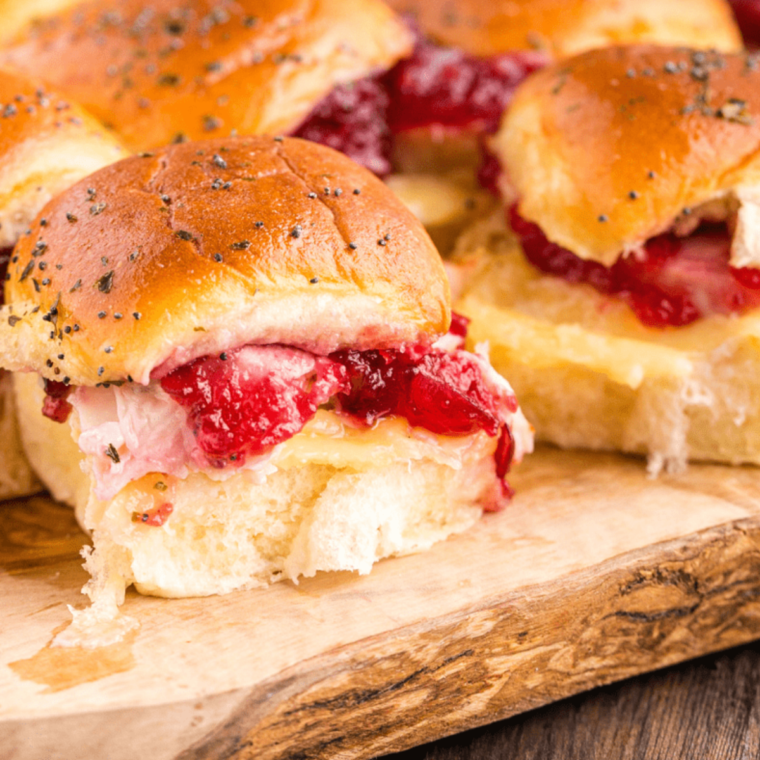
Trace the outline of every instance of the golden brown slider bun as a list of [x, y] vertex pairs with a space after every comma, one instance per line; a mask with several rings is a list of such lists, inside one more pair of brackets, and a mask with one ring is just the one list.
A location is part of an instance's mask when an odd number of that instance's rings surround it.
[[[0, 248], [7, 248], [15, 244], [42, 207], [55, 195], [92, 171], [127, 155], [121, 144], [84, 110], [42, 85], [5, 71], [0, 71], [0, 204]], [[41, 487], [23, 455], [11, 390], [11, 377], [6, 373], [0, 373], [0, 499], [33, 493]]]
[[741, 37], [728, 3], [721, 0], [455, 0], [386, 0], [395, 10], [414, 16], [423, 33], [442, 44], [462, 48], [475, 55], [488, 56], [515, 50], [542, 50], [555, 57], [562, 58], [595, 48], [616, 44], [651, 42], [666, 45], [686, 45], [697, 48], [713, 48], [724, 51], [739, 51], [742, 46]]
[[82, 0], [0, 0], [0, 17], [2, 21], [0, 28], [0, 43], [4, 43], [10, 40], [21, 30], [30, 24], [40, 20], [52, 14], [60, 12], [74, 5]]
[[[699, 48], [714, 48], [726, 51], [741, 50], [741, 38], [728, 4], [723, 0], [572, 0], [427, 0], [389, 0], [390, 6], [415, 18], [421, 32], [440, 44], [461, 48], [475, 56], [488, 56], [515, 51], [540, 51], [543, 58], [562, 58], [589, 49], [622, 43], [651, 42], [666, 45], [681, 44]], [[394, 139], [393, 162], [399, 172], [426, 172], [436, 178], [447, 168], [466, 167], [471, 175], [482, 160], [479, 136], [471, 131], [431, 129], [422, 127], [398, 133]], [[423, 204], [425, 196], [411, 199], [415, 207], [421, 207], [424, 215], [420, 217], [433, 234], [427, 220], [436, 216], [435, 205]], [[460, 231], [471, 214], [459, 213], [457, 221]], [[451, 194], [455, 189], [443, 188], [442, 194]], [[442, 253], [449, 253], [451, 246], [444, 246]]]
[[198, 139], [227, 135], [234, 129], [242, 134], [286, 132], [295, 128], [333, 87], [387, 68], [411, 50], [411, 33], [380, 0], [242, 0], [190, 0], [181, 4], [173, 0], [107, 2], [100, 1], [85, 3], [63, 14], [44, 20], [0, 55], [0, 62], [26, 73], [42, 76], [84, 105], [120, 133], [134, 150], [158, 146], [180, 138]]
[[377, 348], [412, 342], [429, 343], [447, 330], [450, 317], [450, 296], [438, 254], [422, 227], [381, 181], [336, 151], [296, 138], [246, 137], [170, 146], [149, 155], [131, 157], [95, 173], [53, 200], [18, 244], [6, 286], [7, 314], [0, 327], [7, 368], [31, 369], [52, 380], [67, 378], [76, 385], [131, 378], [144, 383], [157, 365], [178, 366], [195, 357], [243, 343], [283, 343], [324, 353], [344, 347]]
[[538, 72], [521, 86], [492, 146], [505, 170], [505, 195], [519, 198], [519, 214], [540, 226], [549, 239], [583, 258], [610, 265], [624, 252], [634, 251], [647, 239], [675, 226], [682, 230], [696, 224], [702, 216], [720, 220], [738, 209], [737, 232], [732, 250], [733, 266], [760, 265], [760, 246], [752, 246], [754, 223], [760, 211], [760, 63], [751, 55], [733, 55], [646, 46], [609, 48], [586, 53]]

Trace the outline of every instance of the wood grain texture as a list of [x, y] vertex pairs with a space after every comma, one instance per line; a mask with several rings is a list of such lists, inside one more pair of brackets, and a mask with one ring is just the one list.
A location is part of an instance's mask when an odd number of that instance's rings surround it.
[[754, 644], [598, 689], [487, 727], [477, 729], [391, 756], [382, 760], [588, 760], [593, 757], [608, 760], [694, 760], [753, 760], [760, 756], [760, 645]]
[[65, 604], [82, 604], [77, 589], [86, 580], [76, 555], [79, 539], [70, 513], [42, 498], [8, 505], [0, 515], [0, 586], [5, 614], [0, 639], [0, 758], [152, 758], [157, 760], [327, 758], [369, 758], [500, 719], [606, 683], [760, 637], [760, 474], [756, 469], [698, 466], [681, 476], [647, 480], [641, 460], [544, 450], [526, 462], [513, 479], [519, 494], [510, 508], [424, 554], [381, 562], [370, 576], [324, 575], [305, 582], [204, 600], [161, 600], [129, 595], [125, 608], [142, 625], [130, 641], [100, 650], [49, 650], [48, 643], [67, 619]]

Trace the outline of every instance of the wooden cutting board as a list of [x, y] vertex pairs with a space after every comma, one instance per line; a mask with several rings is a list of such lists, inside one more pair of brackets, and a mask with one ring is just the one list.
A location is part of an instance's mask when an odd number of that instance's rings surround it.
[[82, 540], [70, 511], [41, 496], [0, 507], [0, 758], [102, 760], [370, 758], [511, 715], [592, 687], [760, 637], [760, 469], [696, 465], [683, 475], [648, 480], [641, 460], [542, 449], [511, 477], [518, 494], [510, 508], [424, 554], [382, 561], [369, 577], [327, 573], [296, 586], [285, 582], [265, 590], [204, 599], [162, 600], [129, 595], [124, 608], [142, 624], [125, 642], [98, 650], [49, 648], [50, 639], [70, 620], [66, 604], [82, 605], [79, 589], [86, 579], [77, 554]]

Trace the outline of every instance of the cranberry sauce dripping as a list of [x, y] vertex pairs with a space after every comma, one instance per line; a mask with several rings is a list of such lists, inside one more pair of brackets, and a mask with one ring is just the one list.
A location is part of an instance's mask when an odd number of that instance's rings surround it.
[[72, 407], [67, 398], [72, 390], [72, 387], [60, 382], [45, 379], [44, 382], [45, 397], [43, 403], [42, 414], [55, 422], [62, 423], [66, 422], [71, 411]]
[[685, 326], [706, 315], [737, 313], [760, 306], [760, 269], [736, 269], [729, 266], [731, 238], [725, 225], [704, 225], [688, 236], [682, 238], [670, 233], [657, 236], [647, 241], [641, 254], [622, 257], [610, 267], [581, 259], [571, 252], [549, 241], [539, 226], [521, 218], [514, 205], [509, 211], [509, 222], [520, 239], [525, 255], [532, 265], [544, 272], [575, 283], [588, 283], [600, 292], [621, 298], [627, 302], [643, 324], [654, 327]]
[[546, 63], [544, 56], [534, 52], [518, 51], [485, 58], [470, 55], [458, 49], [440, 46], [419, 37], [412, 55], [396, 64], [389, 72], [335, 87], [292, 134], [339, 150], [381, 177], [390, 173], [393, 134], [420, 127], [440, 126], [451, 129], [490, 133], [496, 130], [505, 107], [511, 102], [516, 87], [526, 76]]
[[[8, 267], [12, 253], [14, 247], [7, 247], [5, 248], [0, 248], [0, 283], [4, 284], [7, 278], [7, 273]], [[0, 306], [4, 305], [4, 287], [0, 287]]]
[[389, 97], [386, 90], [377, 78], [369, 77], [355, 82], [336, 86], [315, 108], [293, 135], [334, 148], [348, 156], [380, 177], [390, 173], [391, 136], [387, 124]]
[[533, 71], [545, 65], [547, 59], [543, 55], [528, 51], [516, 51], [488, 57], [476, 57], [456, 48], [444, 47], [419, 38], [411, 57], [400, 62], [386, 75], [385, 82], [391, 97], [389, 116], [391, 130], [395, 132], [433, 125], [491, 133], [497, 129], [504, 110], [512, 100], [516, 87]]

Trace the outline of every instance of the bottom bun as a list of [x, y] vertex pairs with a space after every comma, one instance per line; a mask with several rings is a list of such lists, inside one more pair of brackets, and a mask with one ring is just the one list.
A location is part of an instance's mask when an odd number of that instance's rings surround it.
[[535, 426], [536, 438], [565, 447], [620, 451], [648, 456], [650, 473], [680, 470], [691, 460], [760, 464], [760, 314], [751, 312], [741, 317], [711, 316], [685, 327], [662, 330], [642, 326], [626, 303], [603, 295], [591, 288], [539, 273], [526, 261], [518, 244], [506, 228], [499, 215], [471, 229], [458, 245], [457, 258], [468, 279], [455, 310], [472, 318], [468, 334], [473, 342], [489, 341], [492, 365], [510, 380], [528, 420]]
[[0, 438], [2, 450], [0, 457], [0, 500], [26, 496], [42, 490], [42, 486], [33, 471], [23, 451], [19, 428], [16, 406], [13, 396], [13, 383], [11, 374], [0, 371]]
[[120, 639], [135, 622], [117, 612], [131, 583], [143, 594], [167, 597], [204, 596], [263, 586], [280, 580], [314, 576], [317, 571], [355, 571], [365, 575], [382, 558], [423, 550], [474, 523], [483, 512], [479, 504], [494, 486], [493, 460], [485, 459], [457, 469], [430, 461], [410, 461], [359, 471], [317, 464], [278, 470], [261, 483], [245, 472], [219, 482], [200, 472], [172, 482], [164, 493], [173, 508], [169, 519], [161, 526], [145, 524], [139, 519], [147, 499], [154, 500], [160, 475], [150, 475], [125, 487], [110, 503], [90, 499], [84, 520], [93, 530], [93, 550], [85, 550], [86, 566], [92, 577], [84, 589], [94, 604], [74, 614], [74, 623], [56, 638], [56, 646], [104, 646]]
[[126, 488], [110, 503], [92, 502], [88, 508], [86, 522], [95, 526], [94, 545], [103, 558], [90, 564], [118, 564], [141, 593], [166, 597], [205, 596], [265, 585], [278, 580], [314, 576], [317, 571], [354, 571], [366, 575], [378, 559], [425, 549], [452, 533], [466, 529], [480, 516], [482, 510], [473, 505], [480, 499], [483, 481], [493, 482], [493, 471], [480, 473], [475, 466], [458, 470], [431, 462], [414, 462], [357, 472], [313, 464], [269, 474], [263, 484], [241, 474], [219, 482], [197, 472], [171, 486], [172, 515], [163, 530], [134, 520], [133, 515], [140, 511], [146, 487], [152, 488], [157, 476], [148, 476]]
[[72, 506], [86, 503], [89, 492], [89, 477], [84, 474], [81, 467], [82, 458], [77, 445], [72, 436], [69, 425], [56, 423], [40, 414], [45, 396], [39, 375], [31, 373], [13, 373], [13, 387], [16, 405], [19, 415], [19, 429], [26, 456], [42, 482], [56, 500]]

